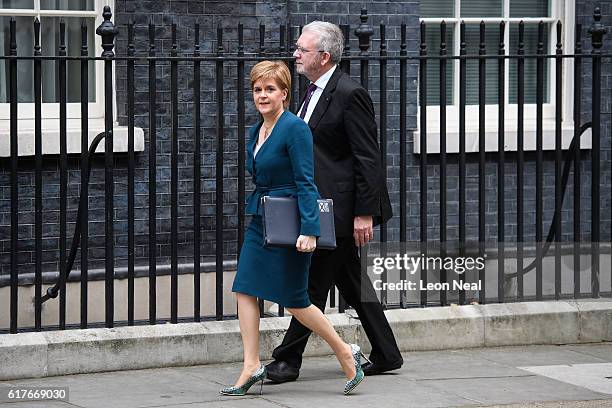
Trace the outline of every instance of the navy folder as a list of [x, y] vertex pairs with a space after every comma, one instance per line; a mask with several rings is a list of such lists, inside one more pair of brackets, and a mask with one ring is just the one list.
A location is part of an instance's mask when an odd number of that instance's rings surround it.
[[[262, 196], [263, 217], [262, 221], [263, 225], [264, 246], [295, 247], [297, 239], [300, 234], [300, 218], [297, 203], [297, 199], [292, 197], [276, 197]], [[335, 229], [334, 224], [333, 201], [330, 199], [319, 199], [318, 202], [320, 217], [320, 236], [317, 241], [317, 249], [336, 249], [336, 244]]]

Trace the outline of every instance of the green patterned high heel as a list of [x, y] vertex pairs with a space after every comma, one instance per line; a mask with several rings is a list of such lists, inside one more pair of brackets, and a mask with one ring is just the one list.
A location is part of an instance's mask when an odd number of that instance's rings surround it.
[[356, 372], [355, 377], [345, 383], [344, 394], [346, 395], [353, 391], [362, 381], [364, 377], [364, 373], [361, 367], [361, 358], [362, 354], [359, 346], [355, 344], [350, 344], [351, 349], [353, 357], [355, 364]]
[[261, 382], [260, 389], [260, 395], [262, 394], [263, 382], [266, 377], [266, 367], [262, 364], [259, 369], [252, 374], [246, 382], [242, 385], [237, 387], [235, 386], [225, 387], [218, 392], [222, 395], [231, 396], [244, 396], [252, 386], [258, 382]]

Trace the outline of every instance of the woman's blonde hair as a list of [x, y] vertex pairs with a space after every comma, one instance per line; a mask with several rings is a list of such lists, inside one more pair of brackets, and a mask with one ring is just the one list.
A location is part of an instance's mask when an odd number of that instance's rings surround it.
[[273, 79], [280, 88], [287, 91], [287, 96], [283, 103], [284, 108], [288, 107], [290, 101], [291, 85], [291, 77], [290, 72], [286, 64], [281, 61], [263, 61], [256, 64], [252, 69], [250, 73], [251, 89], [256, 81], [263, 79]]

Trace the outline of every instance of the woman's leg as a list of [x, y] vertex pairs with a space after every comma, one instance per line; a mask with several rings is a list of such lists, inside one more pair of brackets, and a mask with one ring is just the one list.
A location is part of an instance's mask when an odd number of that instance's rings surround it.
[[243, 369], [235, 385], [239, 386], [243, 385], [256, 370], [260, 368], [261, 363], [259, 357], [259, 324], [260, 318], [258, 305], [255, 297], [240, 293], [236, 293], [238, 308], [239, 323], [243, 345], [244, 360], [243, 365]]
[[350, 345], [344, 342], [337, 333], [329, 321], [321, 311], [315, 305], [311, 305], [305, 308], [288, 308], [287, 310], [298, 319], [298, 321], [323, 338], [330, 346], [336, 355], [347, 378], [351, 379], [355, 377], [356, 373], [354, 362]]

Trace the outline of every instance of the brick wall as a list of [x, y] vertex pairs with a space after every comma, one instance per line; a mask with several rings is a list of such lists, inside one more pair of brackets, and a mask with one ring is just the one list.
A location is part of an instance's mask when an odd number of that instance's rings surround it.
[[[612, 143], [612, 58], [603, 58], [601, 70], [602, 75], [601, 86], [601, 129], [600, 150], [601, 168], [600, 176], [601, 214], [602, 224], [601, 241], [610, 241], [610, 216], [612, 187], [611, 182], [611, 170], [612, 158], [611, 153]], [[602, 18], [601, 22], [606, 26], [608, 31], [604, 38], [602, 53], [610, 55], [612, 51], [612, 4], [608, 1], [596, 1], [589, 0], [576, 2], [576, 22], [583, 25], [582, 44], [583, 53], [590, 54], [592, 49], [590, 36], [588, 30], [593, 22], [593, 12], [596, 7], [601, 8]], [[591, 121], [592, 85], [592, 64], [590, 59], [584, 61], [583, 68], [582, 97], [582, 119], [583, 123]], [[591, 191], [590, 182], [590, 163], [587, 167], [587, 177], [583, 180], [587, 187], [583, 192], [587, 198]], [[587, 212], [586, 220], [590, 220], [590, 206]]]
[[[115, 0], [115, 22], [120, 30], [116, 45], [116, 54], [125, 55], [127, 47], [127, 21], [135, 21], [136, 55], [146, 55], [148, 48], [148, 23], [156, 24], [156, 50], [158, 55], [168, 55], [171, 47], [171, 24], [176, 22], [179, 53], [191, 54], [193, 47], [193, 24], [200, 22], [201, 52], [216, 51], [216, 27], [223, 27], [223, 47], [226, 52], [235, 52], [237, 47], [236, 27], [240, 21], [244, 24], [246, 52], [258, 52], [259, 23], [266, 24], [265, 48], [271, 57], [278, 52], [279, 26], [289, 20], [294, 27], [318, 19], [351, 25], [351, 50], [357, 50], [357, 40], [353, 33], [358, 24], [361, 7], [366, 6], [374, 33], [370, 53], [378, 53], [380, 45], [380, 23], [386, 24], [387, 50], [391, 54], [399, 50], [400, 23], [407, 23], [409, 55], [418, 55], [419, 20], [419, 1], [219, 1]], [[180, 63], [179, 70], [179, 246], [180, 262], [191, 262], [193, 236], [192, 179], [193, 147], [192, 64]], [[202, 155], [202, 253], [207, 260], [213, 259], [215, 247], [215, 178], [214, 159], [216, 143], [215, 123], [216, 105], [214, 66], [203, 62], [201, 87]], [[170, 251], [170, 65], [159, 62], [157, 69], [157, 221], [158, 263], [168, 263]], [[235, 259], [237, 232], [237, 127], [235, 87], [236, 66], [228, 63], [224, 71], [225, 150], [224, 189], [224, 251], [228, 259]], [[148, 263], [148, 66], [139, 61], [136, 65], [135, 125], [145, 129], [145, 151], [136, 155], [136, 206], [135, 215], [137, 264], [144, 265]], [[396, 217], [389, 222], [389, 240], [399, 240], [399, 66], [394, 63], [388, 63], [388, 182]], [[44, 271], [56, 271], [58, 255], [59, 182], [57, 158], [45, 158], [44, 169], [45, 222], [43, 227]], [[33, 196], [34, 190], [33, 159], [20, 159], [20, 272], [33, 272], [34, 228]], [[602, 70], [604, 77], [602, 84], [602, 240], [610, 240], [610, 126], [612, 71], [609, 58]], [[90, 186], [90, 268], [102, 267], [104, 259], [104, 185], [103, 158], [95, 159]], [[117, 265], [124, 266], [127, 261], [127, 162], [124, 155], [116, 154], [115, 216]], [[419, 240], [419, 156], [413, 154], [412, 133], [408, 133], [407, 147], [408, 201], [408, 240]], [[0, 160], [0, 275], [9, 273], [9, 160]], [[487, 239], [497, 240], [497, 154], [487, 154], [486, 177]], [[430, 239], [439, 239], [439, 155], [429, 155], [428, 234]], [[477, 237], [478, 208], [477, 193], [478, 155], [471, 153], [467, 160], [467, 236], [473, 240]], [[506, 153], [506, 241], [516, 239], [516, 198], [515, 153]], [[525, 232], [527, 240], [533, 240], [535, 231], [535, 154], [529, 151], [526, 155], [525, 178]], [[449, 155], [447, 169], [448, 181], [448, 240], [456, 239], [458, 235], [457, 199], [458, 155]], [[554, 208], [554, 153], [545, 153], [544, 229], [546, 234]], [[68, 191], [68, 236], [72, 237], [80, 178], [77, 158], [71, 158]], [[580, 1], [577, 5], [577, 20], [584, 23], [584, 49], [588, 49], [591, 40], [586, 34], [594, 5], [602, 3], [605, 24], [609, 27], [612, 11], [608, 2]], [[583, 179], [584, 195], [582, 209], [584, 240], [590, 236], [590, 153], [584, 152]], [[408, 128], [416, 129], [416, 98], [418, 63], [410, 61], [408, 65]], [[126, 124], [126, 71], [124, 62], [118, 62], [116, 72], [116, 85], [119, 123]], [[571, 237], [571, 198], [573, 193], [571, 174], [564, 207], [564, 238]], [[378, 63], [372, 62], [369, 87], [378, 113], [380, 108]], [[583, 101], [584, 119], [589, 121], [590, 85], [590, 68], [585, 60]], [[247, 126], [258, 119], [247, 94]], [[351, 72], [358, 81], [359, 65], [354, 62]], [[612, 42], [608, 33], [605, 51], [609, 52]]]

